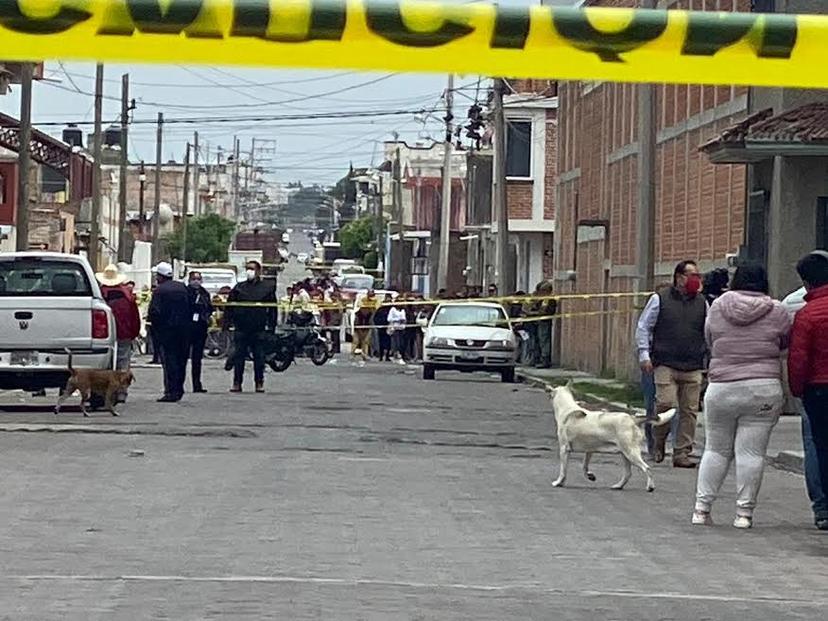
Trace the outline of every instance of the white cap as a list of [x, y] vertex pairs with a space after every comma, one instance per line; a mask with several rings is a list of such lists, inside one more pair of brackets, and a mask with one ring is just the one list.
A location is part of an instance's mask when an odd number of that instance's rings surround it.
[[173, 277], [173, 267], [167, 262], [161, 262], [155, 266], [154, 271], [158, 274], [164, 277], [169, 278]]

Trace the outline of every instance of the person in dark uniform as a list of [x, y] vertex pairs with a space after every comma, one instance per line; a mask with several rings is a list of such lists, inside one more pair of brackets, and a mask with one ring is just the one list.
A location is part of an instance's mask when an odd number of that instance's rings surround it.
[[248, 352], [252, 352], [254, 363], [254, 372], [255, 390], [259, 393], [264, 392], [264, 356], [262, 334], [269, 328], [273, 329], [276, 325], [276, 292], [273, 284], [261, 279], [262, 267], [257, 261], [249, 261], [246, 265], [246, 280], [237, 284], [230, 293], [227, 303], [272, 303], [269, 307], [236, 306], [228, 305], [226, 312], [226, 325], [235, 327], [234, 343], [235, 349], [233, 385], [230, 392], [242, 392], [245, 364]]
[[210, 319], [213, 313], [213, 308], [210, 295], [202, 285], [202, 273], [193, 271], [189, 273], [188, 284], [188, 290], [190, 298], [191, 311], [189, 355], [191, 362], [191, 376], [193, 393], [206, 393], [207, 391], [203, 386], [201, 379], [202, 373], [202, 363]]
[[157, 401], [162, 402], [178, 402], [183, 397], [189, 341], [189, 325], [192, 321], [192, 311], [188, 289], [183, 283], [173, 280], [173, 268], [168, 262], [161, 262], [155, 268], [158, 285], [152, 296], [148, 316], [160, 350], [164, 376], [164, 395]]

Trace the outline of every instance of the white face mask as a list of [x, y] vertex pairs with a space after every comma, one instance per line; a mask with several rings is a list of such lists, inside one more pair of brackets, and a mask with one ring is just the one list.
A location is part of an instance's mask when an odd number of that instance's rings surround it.
[[253, 281], [256, 277], [256, 271], [252, 269], [247, 269], [246, 272], [246, 277], [248, 281]]

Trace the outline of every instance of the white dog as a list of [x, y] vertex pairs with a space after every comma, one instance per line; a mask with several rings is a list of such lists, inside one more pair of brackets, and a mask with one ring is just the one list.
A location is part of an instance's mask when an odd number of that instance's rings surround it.
[[[625, 470], [621, 480], [611, 488], [622, 490], [631, 477], [631, 464], [636, 465], [647, 477], [647, 491], [654, 491], [654, 484], [649, 465], [641, 458], [641, 445], [644, 437], [643, 426], [646, 421], [646, 416], [634, 416], [624, 412], [596, 412], [587, 410], [577, 403], [572, 394], [571, 381], [565, 386], [546, 389], [550, 394], [554, 410], [560, 454], [560, 475], [552, 484], [558, 488], [565, 484], [569, 454], [573, 452], [584, 452], [583, 473], [589, 481], [596, 481], [596, 476], [588, 469], [592, 453], [621, 453], [624, 462]], [[657, 419], [652, 421], [653, 425], [660, 426], [668, 423], [676, 413], [673, 409], [659, 415]]]

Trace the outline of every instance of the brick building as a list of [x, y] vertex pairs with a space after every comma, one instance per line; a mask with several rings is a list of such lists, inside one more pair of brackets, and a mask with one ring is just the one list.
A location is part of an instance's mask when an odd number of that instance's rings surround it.
[[[557, 239], [554, 264], [558, 292], [596, 293], [634, 292], [638, 284], [638, 109], [636, 85], [599, 82], [567, 82], [559, 89]], [[654, 163], [655, 203], [654, 261], [656, 282], [670, 281], [675, 263], [683, 259], [698, 260], [702, 271], [724, 265], [743, 243], [746, 200], [746, 168], [741, 165], [713, 165], [698, 148], [729, 126], [744, 119], [748, 112], [748, 88], [727, 86], [667, 85], [655, 87], [655, 122], [657, 134]], [[609, 311], [614, 313], [562, 320], [557, 338], [561, 364], [597, 373], [633, 377], [637, 369], [633, 336], [637, 315], [634, 297], [563, 301], [562, 312]], [[658, 3], [661, 8], [702, 10], [751, 11], [751, 0], [680, 0]], [[597, 6], [639, 6], [636, 0], [599, 0], [585, 4]]]

